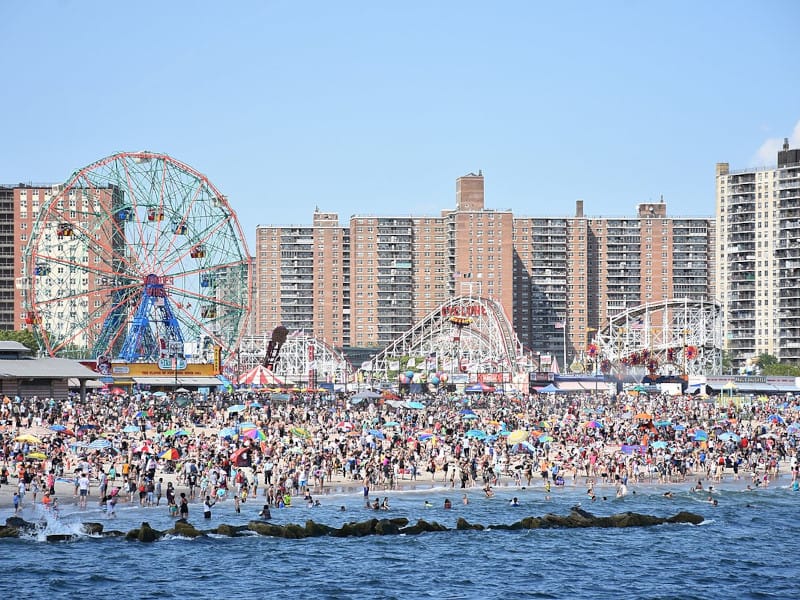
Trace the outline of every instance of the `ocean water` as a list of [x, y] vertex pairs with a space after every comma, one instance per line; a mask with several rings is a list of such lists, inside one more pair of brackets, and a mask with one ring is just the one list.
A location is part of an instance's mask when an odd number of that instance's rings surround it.
[[[102, 522], [106, 529], [128, 530], [147, 520], [155, 529], [168, 529], [172, 522], [165, 507], [146, 509], [118, 504], [118, 518], [109, 519], [96, 508], [80, 514], [65, 506], [59, 519], [44, 522], [42, 531], [24, 538], [0, 540], [0, 597], [73, 598], [80, 596], [146, 598], [323, 598], [358, 599], [425, 598], [448, 599], [477, 598], [796, 598], [800, 593], [798, 554], [800, 547], [800, 493], [790, 491], [787, 481], [754, 491], [745, 491], [741, 483], [718, 484], [717, 507], [707, 503], [708, 494], [673, 486], [674, 499], [664, 498], [665, 486], [632, 486], [627, 497], [616, 500], [613, 488], [596, 488], [598, 500], [591, 503], [583, 486], [554, 490], [547, 501], [542, 488], [499, 488], [495, 498], [486, 499], [480, 489], [466, 490], [470, 504], [462, 504], [463, 491], [438, 488], [378, 493], [391, 499], [389, 512], [365, 510], [361, 494], [332, 494], [319, 497], [323, 506], [312, 508], [299, 504], [287, 509], [274, 509], [272, 522], [304, 524], [308, 519], [334, 526], [350, 521], [403, 516], [414, 522], [421, 518], [454, 528], [458, 517], [486, 525], [512, 523], [524, 517], [567, 513], [575, 503], [600, 516], [629, 511], [668, 517], [684, 509], [704, 516], [702, 525], [666, 525], [649, 528], [506, 531], [452, 531], [411, 536], [288, 540], [250, 535], [238, 538], [212, 537], [201, 539], [166, 538], [152, 544], [82, 535], [70, 542], [46, 543], [45, 534], [78, 532], [82, 521]], [[254, 519], [262, 504], [250, 498], [237, 516], [230, 500], [214, 506], [212, 521], [203, 521], [199, 504], [190, 506], [190, 521], [199, 528], [211, 528], [221, 523], [242, 524]], [[42, 515], [29, 508], [22, 517], [33, 521]], [[441, 507], [446, 497], [454, 503], [450, 511]], [[518, 496], [521, 506], [509, 506], [511, 497]], [[0, 511], [3, 521], [9, 511]]]

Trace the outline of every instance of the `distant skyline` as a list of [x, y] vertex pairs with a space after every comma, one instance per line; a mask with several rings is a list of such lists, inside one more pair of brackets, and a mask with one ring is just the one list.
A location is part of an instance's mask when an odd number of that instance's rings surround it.
[[587, 216], [631, 215], [637, 204], [665, 198], [669, 216], [713, 216], [715, 162], [728, 162], [732, 169], [773, 165], [784, 136], [800, 147], [800, 79], [797, 75], [796, 34], [800, 5], [792, 0], [664, 3], [578, 2], [567, 3], [442, 1], [436, 2], [157, 2], [115, 3], [71, 0], [11, 1], [0, 4], [0, 66], [4, 75], [0, 183], [63, 182], [77, 169], [120, 150], [163, 151], [201, 171], [230, 199], [254, 252], [255, 224], [310, 224], [314, 209], [338, 213], [343, 224], [353, 215], [436, 215], [455, 204], [455, 178], [483, 169], [487, 208], [510, 209], [517, 215], [573, 215], [576, 199], [583, 199]]

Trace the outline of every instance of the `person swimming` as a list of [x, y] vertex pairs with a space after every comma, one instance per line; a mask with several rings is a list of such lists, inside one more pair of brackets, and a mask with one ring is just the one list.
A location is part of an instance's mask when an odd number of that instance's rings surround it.
[[268, 504], [264, 504], [266, 505], [263, 505], [262, 510], [258, 513], [259, 515], [262, 519], [270, 519], [272, 518], [270, 509]]
[[510, 501], [509, 504], [512, 506], [516, 507], [520, 505], [517, 497], [513, 497]]

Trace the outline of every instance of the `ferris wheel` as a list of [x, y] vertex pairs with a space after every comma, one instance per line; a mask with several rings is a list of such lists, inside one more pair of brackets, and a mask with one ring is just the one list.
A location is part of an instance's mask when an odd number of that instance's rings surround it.
[[240, 343], [251, 305], [250, 266], [246, 242], [237, 219], [226, 198], [201, 173], [166, 155], [146, 151], [114, 154], [77, 171], [43, 203], [25, 253], [26, 323], [31, 325], [44, 351], [53, 356], [151, 362], [166, 358], [210, 362], [217, 346], [226, 355]]

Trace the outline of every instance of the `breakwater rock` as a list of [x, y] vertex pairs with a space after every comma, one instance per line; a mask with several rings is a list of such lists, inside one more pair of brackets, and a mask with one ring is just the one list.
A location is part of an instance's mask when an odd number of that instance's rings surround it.
[[[360, 522], [348, 522], [337, 528], [309, 520], [304, 525], [292, 524], [279, 525], [263, 521], [252, 521], [245, 525], [220, 524], [214, 529], [200, 530], [184, 519], [177, 520], [172, 528], [162, 531], [154, 529], [146, 522], [127, 532], [115, 531], [104, 531], [102, 523], [83, 523], [82, 534], [103, 537], [123, 537], [127, 540], [147, 543], [156, 541], [167, 535], [193, 539], [210, 535], [233, 537], [256, 534], [263, 536], [291, 539], [302, 539], [316, 537], [363, 537], [377, 535], [418, 535], [423, 533], [444, 532], [453, 530], [436, 522], [429, 522], [421, 519], [410, 525], [408, 519], [400, 517], [389, 519], [371, 519]], [[703, 516], [688, 512], [681, 512], [671, 517], [660, 517], [630, 512], [626, 512], [604, 517], [596, 516], [576, 507], [567, 515], [546, 514], [540, 517], [526, 517], [514, 523], [485, 525], [470, 523], [461, 517], [457, 521], [455, 530], [459, 531], [552, 529], [557, 528], [613, 528], [646, 527], [665, 524], [699, 524], [704, 520]], [[0, 526], [0, 538], [14, 538], [37, 531], [40, 526], [17, 517], [9, 517], [4, 526]], [[81, 536], [74, 533], [62, 534], [55, 533], [45, 536], [48, 542], [71, 541]]]
[[[234, 526], [222, 524], [211, 530], [199, 530], [186, 521], [177, 521], [174, 528], [162, 532], [152, 529], [147, 522], [125, 534], [125, 539], [152, 543], [165, 535], [176, 535], [189, 538], [203, 537], [212, 534], [235, 537], [249, 531], [264, 536], [288, 539], [303, 539], [313, 537], [362, 537], [376, 535], [416, 535], [424, 533], [451, 531], [451, 529], [438, 523], [419, 520], [411, 526], [406, 518], [372, 519], [366, 521], [345, 523], [339, 529], [309, 520], [304, 525], [292, 524], [279, 525], [263, 521], [252, 521], [246, 525]], [[462, 518], [458, 519], [455, 530], [518, 530], [568, 528], [613, 528], [646, 527], [667, 524], [700, 524], [704, 519], [701, 515], [683, 511], [671, 517], [659, 517], [630, 512], [621, 513], [605, 517], [599, 517], [582, 510], [573, 510], [567, 515], [548, 514], [541, 517], [527, 517], [511, 524], [496, 524], [490, 525], [472, 524]]]

